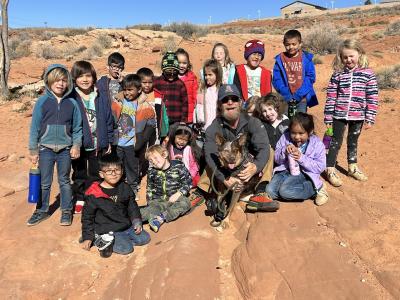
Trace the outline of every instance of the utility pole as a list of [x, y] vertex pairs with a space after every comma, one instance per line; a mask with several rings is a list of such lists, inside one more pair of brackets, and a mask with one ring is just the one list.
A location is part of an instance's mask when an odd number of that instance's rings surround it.
[[334, 0], [331, 0], [331, 8], [333, 11], [334, 7]]
[[258, 16], [258, 20], [260, 20], [261, 12], [261, 10], [259, 9], [257, 10]]

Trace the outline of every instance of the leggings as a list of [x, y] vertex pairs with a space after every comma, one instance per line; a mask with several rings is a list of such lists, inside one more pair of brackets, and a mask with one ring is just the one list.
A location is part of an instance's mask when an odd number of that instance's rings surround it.
[[336, 162], [339, 151], [343, 141], [344, 132], [347, 125], [348, 126], [347, 143], [347, 157], [348, 163], [357, 163], [357, 153], [358, 139], [360, 135], [363, 124], [363, 121], [355, 121], [339, 120], [333, 119], [333, 134], [329, 149], [327, 156], [327, 167], [335, 167]]

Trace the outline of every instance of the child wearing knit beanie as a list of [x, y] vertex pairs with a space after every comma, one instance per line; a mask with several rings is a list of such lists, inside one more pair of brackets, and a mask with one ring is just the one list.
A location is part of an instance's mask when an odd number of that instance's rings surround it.
[[247, 105], [247, 101], [250, 97], [257, 96], [265, 96], [271, 92], [271, 71], [260, 65], [262, 60], [264, 59], [265, 52], [264, 43], [260, 40], [255, 39], [247, 42], [244, 47], [244, 57], [246, 60], [246, 64], [237, 65], [234, 79], [234, 83], [242, 94], [243, 104], [245, 108]]

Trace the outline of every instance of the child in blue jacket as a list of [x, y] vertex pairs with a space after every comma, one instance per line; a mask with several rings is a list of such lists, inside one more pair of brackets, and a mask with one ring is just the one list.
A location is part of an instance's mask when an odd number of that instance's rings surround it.
[[69, 226], [72, 222], [72, 194], [70, 182], [71, 159], [77, 159], [80, 155], [80, 149], [82, 141], [82, 120], [78, 105], [74, 99], [70, 97], [71, 92], [73, 88], [72, 78], [68, 70], [62, 65], [55, 64], [49, 66], [44, 76], [44, 81], [46, 89], [45, 94], [38, 99], [33, 110], [29, 141], [30, 160], [34, 164], [39, 163], [39, 167], [41, 176], [41, 198], [37, 204], [35, 211], [28, 221], [26, 225], [31, 226], [35, 225], [48, 218], [50, 190], [52, 182], [54, 170], [54, 165], [57, 164], [57, 171], [61, 200], [61, 216], [60, 225]]
[[101, 97], [99, 92], [95, 85], [97, 76], [93, 65], [87, 61], [76, 61], [71, 69], [71, 73], [74, 84], [74, 89], [72, 95], [79, 107], [82, 119], [82, 128], [83, 138], [80, 158], [72, 162], [73, 173], [72, 177], [73, 183], [72, 187], [75, 201], [84, 201], [84, 191], [95, 181], [100, 179], [99, 175], [98, 158], [99, 155], [111, 153], [111, 146], [114, 140], [113, 118], [110, 104], [107, 97]]
[[316, 79], [315, 67], [313, 61], [313, 55], [301, 49], [302, 45], [302, 40], [301, 33], [297, 30], [289, 30], [284, 35], [283, 43], [286, 50], [275, 57], [276, 60], [273, 71], [273, 78], [272, 83], [276, 91], [290, 104], [295, 104], [297, 112], [307, 112], [307, 107], [317, 106], [318, 102], [313, 86]]

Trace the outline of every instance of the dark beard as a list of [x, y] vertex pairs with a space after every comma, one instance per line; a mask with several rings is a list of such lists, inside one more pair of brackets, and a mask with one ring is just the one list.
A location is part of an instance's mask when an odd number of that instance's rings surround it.
[[232, 111], [231, 110], [228, 114], [226, 110], [225, 109], [222, 113], [222, 115], [228, 122], [232, 122], [237, 120], [238, 119], [240, 114], [240, 110], [238, 109], [237, 108], [234, 112]]

